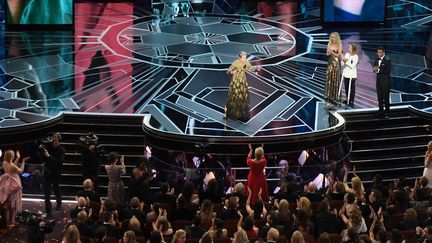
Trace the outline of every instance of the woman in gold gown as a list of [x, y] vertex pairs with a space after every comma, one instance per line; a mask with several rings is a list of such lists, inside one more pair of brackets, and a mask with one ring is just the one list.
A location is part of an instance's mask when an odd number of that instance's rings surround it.
[[243, 51], [239, 54], [239, 58], [233, 62], [226, 72], [233, 76], [229, 87], [228, 94], [228, 98], [227, 103], [225, 109], [225, 116], [232, 119], [239, 120], [244, 122], [249, 119], [249, 105], [248, 84], [246, 78], [246, 70], [253, 71], [251, 72], [259, 71], [259, 67], [255, 68], [250, 63], [247, 59], [247, 53]]
[[342, 54], [342, 43], [339, 34], [336, 32], [331, 32], [329, 42], [327, 46], [328, 65], [326, 73], [325, 94], [324, 98], [326, 102], [330, 103], [332, 105], [338, 105], [339, 93], [341, 78], [341, 62], [340, 62]]

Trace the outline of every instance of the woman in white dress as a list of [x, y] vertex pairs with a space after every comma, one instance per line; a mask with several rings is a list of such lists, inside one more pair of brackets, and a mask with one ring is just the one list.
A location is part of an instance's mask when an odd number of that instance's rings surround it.
[[424, 158], [425, 167], [422, 175], [428, 179], [428, 183], [427, 187], [432, 188], [432, 142], [431, 140], [428, 144], [428, 148], [425, 154], [425, 160]]

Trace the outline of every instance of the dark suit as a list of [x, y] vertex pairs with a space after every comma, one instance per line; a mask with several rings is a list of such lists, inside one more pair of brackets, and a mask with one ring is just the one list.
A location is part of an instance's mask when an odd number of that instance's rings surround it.
[[51, 188], [53, 188], [56, 198], [58, 208], [61, 204], [61, 195], [59, 186], [61, 177], [63, 160], [65, 156], [65, 148], [61, 145], [54, 147], [51, 142], [46, 148], [49, 154], [49, 157], [43, 157], [43, 161], [45, 162], [44, 171], [44, 183], [45, 201], [45, 205], [46, 211], [49, 215], [51, 212], [51, 205], [50, 201], [51, 193]]
[[374, 62], [374, 66], [378, 66], [379, 70], [376, 77], [376, 89], [377, 93], [378, 105], [380, 113], [383, 113], [385, 107], [385, 113], [388, 115], [390, 108], [389, 96], [390, 94], [390, 85], [391, 63], [390, 59], [386, 56], [385, 55], [382, 59], [381, 63], [379, 66], [379, 58], [376, 58]]

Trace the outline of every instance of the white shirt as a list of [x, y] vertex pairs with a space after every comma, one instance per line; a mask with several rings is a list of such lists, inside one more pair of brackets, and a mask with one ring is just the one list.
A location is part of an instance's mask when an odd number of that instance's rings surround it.
[[380, 72], [380, 68], [379, 68], [381, 65], [383, 58], [384, 60], [385, 55], [383, 55], [380, 59], [379, 57], [378, 64], [378, 74]]
[[346, 59], [349, 59], [345, 62], [343, 62], [345, 66], [342, 75], [346, 78], [357, 78], [357, 72], [358, 56], [357, 54], [351, 55], [350, 53], [346, 53], [345, 56]]

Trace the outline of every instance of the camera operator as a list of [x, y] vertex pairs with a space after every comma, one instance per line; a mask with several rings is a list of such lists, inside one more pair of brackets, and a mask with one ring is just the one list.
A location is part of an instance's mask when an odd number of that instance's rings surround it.
[[45, 207], [47, 215], [51, 217], [51, 204], [50, 200], [51, 192], [51, 187], [53, 187], [56, 198], [56, 210], [61, 210], [61, 196], [59, 186], [61, 176], [63, 160], [65, 156], [65, 148], [61, 144], [61, 137], [60, 133], [54, 133], [48, 140], [49, 143], [45, 144], [41, 144], [39, 147], [42, 159], [44, 163], [44, 183], [45, 203]]
[[82, 168], [82, 172], [84, 179], [91, 179], [94, 185], [93, 184], [95, 191], [97, 188], [99, 171], [101, 160], [102, 149], [99, 143], [99, 139], [95, 133], [91, 132], [87, 135], [79, 137], [78, 145], [81, 149]]

